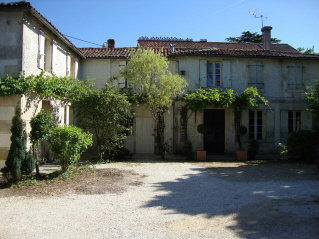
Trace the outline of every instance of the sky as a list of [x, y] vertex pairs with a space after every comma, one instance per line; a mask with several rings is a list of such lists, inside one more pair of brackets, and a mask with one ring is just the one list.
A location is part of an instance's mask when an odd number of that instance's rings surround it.
[[[202, 39], [215, 42], [225, 42], [225, 38], [240, 36], [243, 31], [248, 31], [261, 33], [261, 19], [253, 17], [249, 12], [255, 12], [257, 16], [264, 15], [264, 26], [272, 26], [272, 37], [280, 39], [283, 43], [287, 43], [294, 47], [312, 48], [314, 46], [315, 51], [319, 53], [319, 0], [200, 0], [91, 0], [87, 1], [77, 0], [29, 0], [33, 6], [64, 34], [101, 45], [109, 39], [115, 39], [115, 47], [127, 47], [136, 46], [137, 39], [141, 36], [191, 38], [195, 41]], [[88, 43], [69, 38], [77, 47], [99, 47]]]

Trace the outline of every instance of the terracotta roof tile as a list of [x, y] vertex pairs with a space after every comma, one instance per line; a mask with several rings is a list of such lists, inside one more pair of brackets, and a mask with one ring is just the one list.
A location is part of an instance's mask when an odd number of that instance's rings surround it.
[[319, 55], [309, 54], [304, 54], [297, 52], [291, 52], [268, 50], [241, 50], [237, 49], [233, 50], [225, 49], [220, 49], [215, 48], [211, 49], [186, 49], [181, 51], [177, 51], [173, 53], [172, 53], [168, 56], [212, 56], [235, 57], [250, 57], [255, 58], [253, 57], [260, 58], [280, 58], [301, 59], [306, 59], [319, 60]]
[[122, 59], [126, 59], [129, 57], [129, 53], [137, 48], [133, 47], [128, 47], [126, 48], [78, 48], [86, 58], [105, 58]]
[[49, 29], [51, 27], [52, 29], [61, 40], [63, 41], [72, 49], [78, 54], [82, 57], [84, 57], [82, 54], [70, 40], [66, 37], [49, 21], [38, 11], [29, 3], [31, 2], [20, 1], [18, 2], [4, 3], [0, 3], [0, 8], [8, 8], [25, 9], [29, 10], [31, 14], [32, 14], [37, 18], [43, 21], [47, 24], [48, 24]]

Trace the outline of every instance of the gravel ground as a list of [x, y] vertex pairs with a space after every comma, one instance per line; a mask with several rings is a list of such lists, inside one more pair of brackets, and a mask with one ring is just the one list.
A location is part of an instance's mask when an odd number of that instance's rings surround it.
[[32, 197], [20, 196], [0, 197], [0, 238], [144, 238], [318, 238], [319, 234], [318, 223], [318, 193], [319, 189], [318, 178], [314, 166], [304, 165], [225, 163], [214, 162], [210, 163], [114, 163], [103, 165], [98, 165], [98, 168], [114, 168], [133, 172], [140, 176], [141, 184], [137, 185], [128, 185], [126, 189], [118, 192], [101, 194], [78, 194], [70, 193], [48, 197]]

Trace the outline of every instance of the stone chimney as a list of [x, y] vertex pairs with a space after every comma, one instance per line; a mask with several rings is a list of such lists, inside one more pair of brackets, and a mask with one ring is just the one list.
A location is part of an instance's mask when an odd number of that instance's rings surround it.
[[261, 30], [263, 34], [263, 44], [264, 50], [271, 50], [271, 33], [272, 27], [270, 26], [266, 26], [261, 29]]
[[113, 39], [109, 39], [108, 38], [107, 43], [108, 48], [114, 48], [115, 46], [115, 40]]

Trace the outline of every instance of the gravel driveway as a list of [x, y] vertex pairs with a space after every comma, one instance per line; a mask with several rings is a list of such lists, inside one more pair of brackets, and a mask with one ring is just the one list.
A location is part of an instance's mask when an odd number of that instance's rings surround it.
[[70, 193], [64, 195], [48, 197], [0, 197], [0, 238], [181, 238], [318, 238], [319, 233], [318, 224], [319, 211], [318, 205], [319, 183], [314, 166], [308, 165], [263, 164], [227, 163], [158, 163], [115, 163], [97, 166], [101, 168], [114, 168], [132, 171], [140, 175], [141, 185], [129, 185], [123, 192], [87, 195]]

